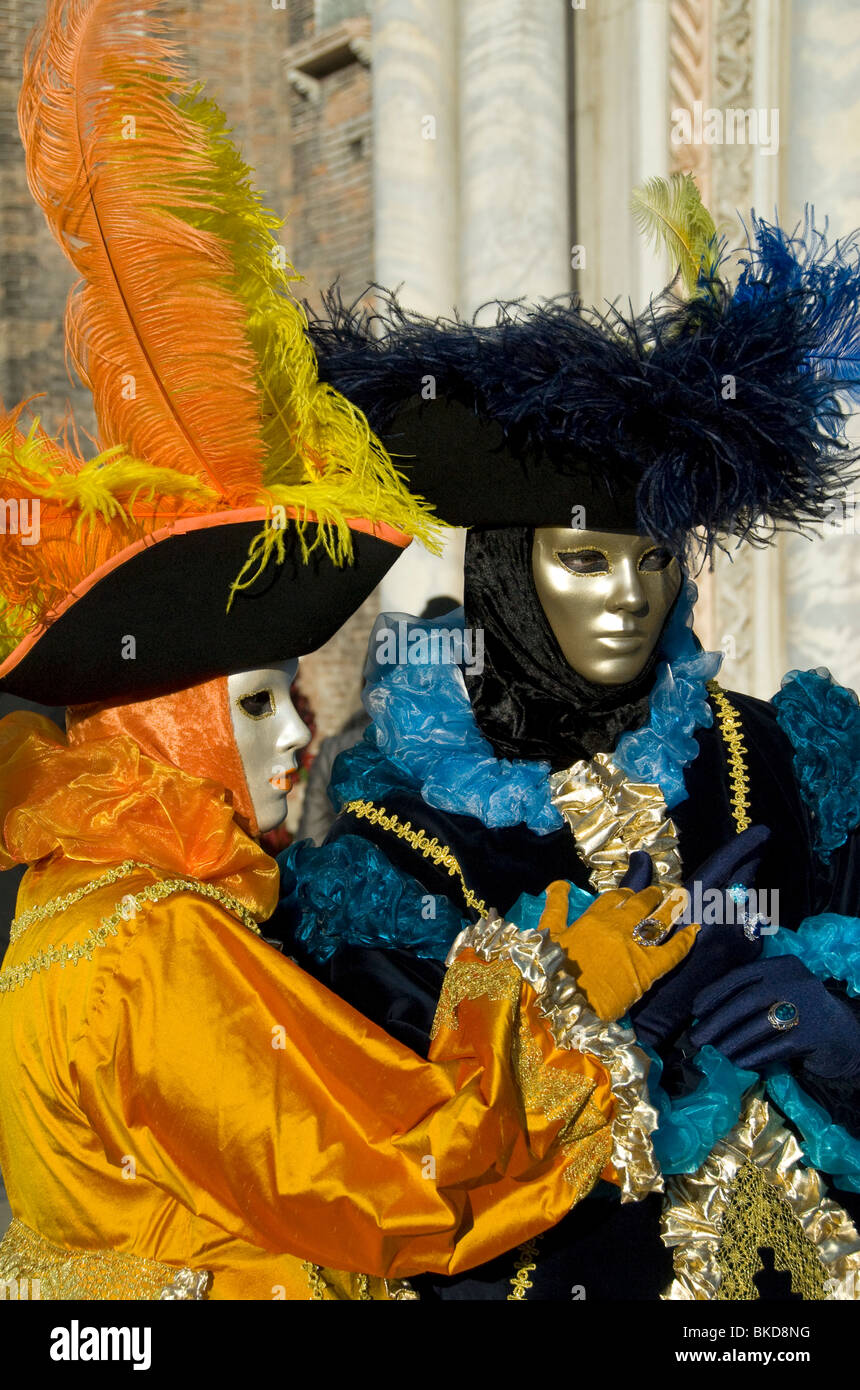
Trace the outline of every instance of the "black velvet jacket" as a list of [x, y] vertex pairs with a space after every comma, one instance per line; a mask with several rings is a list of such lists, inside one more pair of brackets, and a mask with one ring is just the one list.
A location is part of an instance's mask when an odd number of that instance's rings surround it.
[[[827, 869], [812, 854], [812, 830], [793, 775], [791, 745], [778, 725], [773, 706], [748, 696], [727, 692], [742, 721], [750, 786], [750, 820], [772, 829], [757, 875], [757, 887], [779, 891], [779, 925], [793, 931], [806, 916], [827, 910], [856, 915], [857, 836], [837, 853]], [[582, 1285], [588, 1299], [656, 1299], [672, 1278], [671, 1255], [659, 1238], [660, 1195], [622, 1206], [615, 1190], [603, 1185], [542, 1240], [530, 1298], [569, 1301], [575, 1288]], [[567, 826], [543, 836], [521, 826], [491, 830], [476, 818], [441, 811], [426, 804], [417, 790], [386, 794], [386, 809], [452, 848], [469, 890], [505, 915], [522, 892], [539, 893], [555, 879], [567, 879], [588, 888], [588, 876]], [[398, 950], [344, 947], [323, 967], [290, 944], [290, 952], [337, 993], [415, 1051], [425, 1055], [445, 967]], [[736, 832], [730, 806], [726, 751], [715, 720], [714, 727], [697, 731], [699, 754], [684, 774], [689, 797], [672, 810], [686, 875], [695, 876], [696, 867]], [[327, 838], [361, 834], [376, 843], [396, 866], [419, 881], [430, 894], [449, 896], [463, 916], [474, 919], [459, 882], [396, 835], [343, 812]], [[425, 1299], [506, 1299], [516, 1259], [513, 1253], [454, 1280], [427, 1276], [417, 1282]], [[836, 1121], [859, 1135], [857, 1088], [815, 1078], [798, 1066], [797, 1076], [807, 1093], [825, 1105]], [[683, 1039], [665, 1055], [664, 1084], [671, 1093], [683, 1094], [688, 1081]], [[758, 1277], [762, 1298], [791, 1298], [786, 1276], [768, 1273]], [[833, 1197], [858, 1220], [860, 1201], [839, 1189]]]

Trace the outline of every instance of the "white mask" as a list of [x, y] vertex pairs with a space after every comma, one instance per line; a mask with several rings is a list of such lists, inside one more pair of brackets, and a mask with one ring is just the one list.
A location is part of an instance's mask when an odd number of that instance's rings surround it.
[[286, 800], [298, 765], [296, 754], [310, 741], [311, 733], [299, 716], [290, 698], [290, 689], [298, 670], [298, 661], [292, 660], [269, 668], [236, 673], [227, 678], [227, 687], [233, 730], [258, 828], [261, 834], [277, 828], [286, 817]]

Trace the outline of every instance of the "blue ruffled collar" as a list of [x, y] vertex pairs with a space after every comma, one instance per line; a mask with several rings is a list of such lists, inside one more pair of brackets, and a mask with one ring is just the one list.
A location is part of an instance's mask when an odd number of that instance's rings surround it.
[[[430, 647], [431, 631], [465, 632], [462, 608], [443, 618], [420, 620], [397, 614], [380, 614], [371, 636], [363, 700], [373, 723], [364, 738], [419, 785], [425, 802], [442, 810], [477, 817], [490, 828], [523, 824], [540, 835], [560, 829], [565, 822], [550, 800], [549, 763], [498, 758], [475, 722], [460, 664], [439, 659], [440, 646]], [[659, 785], [669, 809], [687, 797], [683, 773], [699, 752], [693, 731], [711, 725], [714, 716], [707, 702], [706, 682], [718, 672], [722, 655], [701, 651], [692, 633], [692, 613], [697, 594], [696, 585], [686, 581], [663, 636], [660, 663], [649, 703], [649, 721], [642, 729], [621, 736], [613, 758], [627, 775]], [[392, 634], [399, 660], [391, 662]]]

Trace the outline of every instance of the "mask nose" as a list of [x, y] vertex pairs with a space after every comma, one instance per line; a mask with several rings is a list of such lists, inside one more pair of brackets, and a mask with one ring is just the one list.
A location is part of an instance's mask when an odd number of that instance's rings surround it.
[[277, 753], [285, 755], [293, 751], [297, 751], [307, 746], [311, 739], [311, 732], [291, 704], [289, 710], [285, 711], [283, 721], [280, 727], [275, 747]]
[[643, 613], [647, 611], [648, 603], [637, 565], [629, 557], [622, 557], [617, 563], [615, 579], [607, 605], [610, 610], [616, 612]]

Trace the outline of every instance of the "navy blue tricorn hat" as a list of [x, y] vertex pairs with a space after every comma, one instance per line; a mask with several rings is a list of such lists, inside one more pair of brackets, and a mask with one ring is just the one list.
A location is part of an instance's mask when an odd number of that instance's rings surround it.
[[698, 273], [692, 298], [681, 298], [676, 282], [637, 317], [585, 309], [571, 296], [534, 307], [499, 302], [495, 324], [423, 318], [385, 294], [380, 311], [345, 305], [336, 290], [327, 295], [323, 316], [311, 314], [310, 329], [321, 374], [365, 413], [415, 493], [430, 500], [443, 520], [463, 526], [558, 525], [641, 531], [683, 555], [726, 546], [726, 536], [767, 544], [778, 529], [798, 529], [827, 517], [833, 501], [855, 478], [860, 454], [845, 440], [846, 397], [860, 395], [860, 251], [857, 234], [831, 246], [807, 214], [806, 226], [792, 235], [755, 217], [734, 289], [719, 277], [722, 249]]

